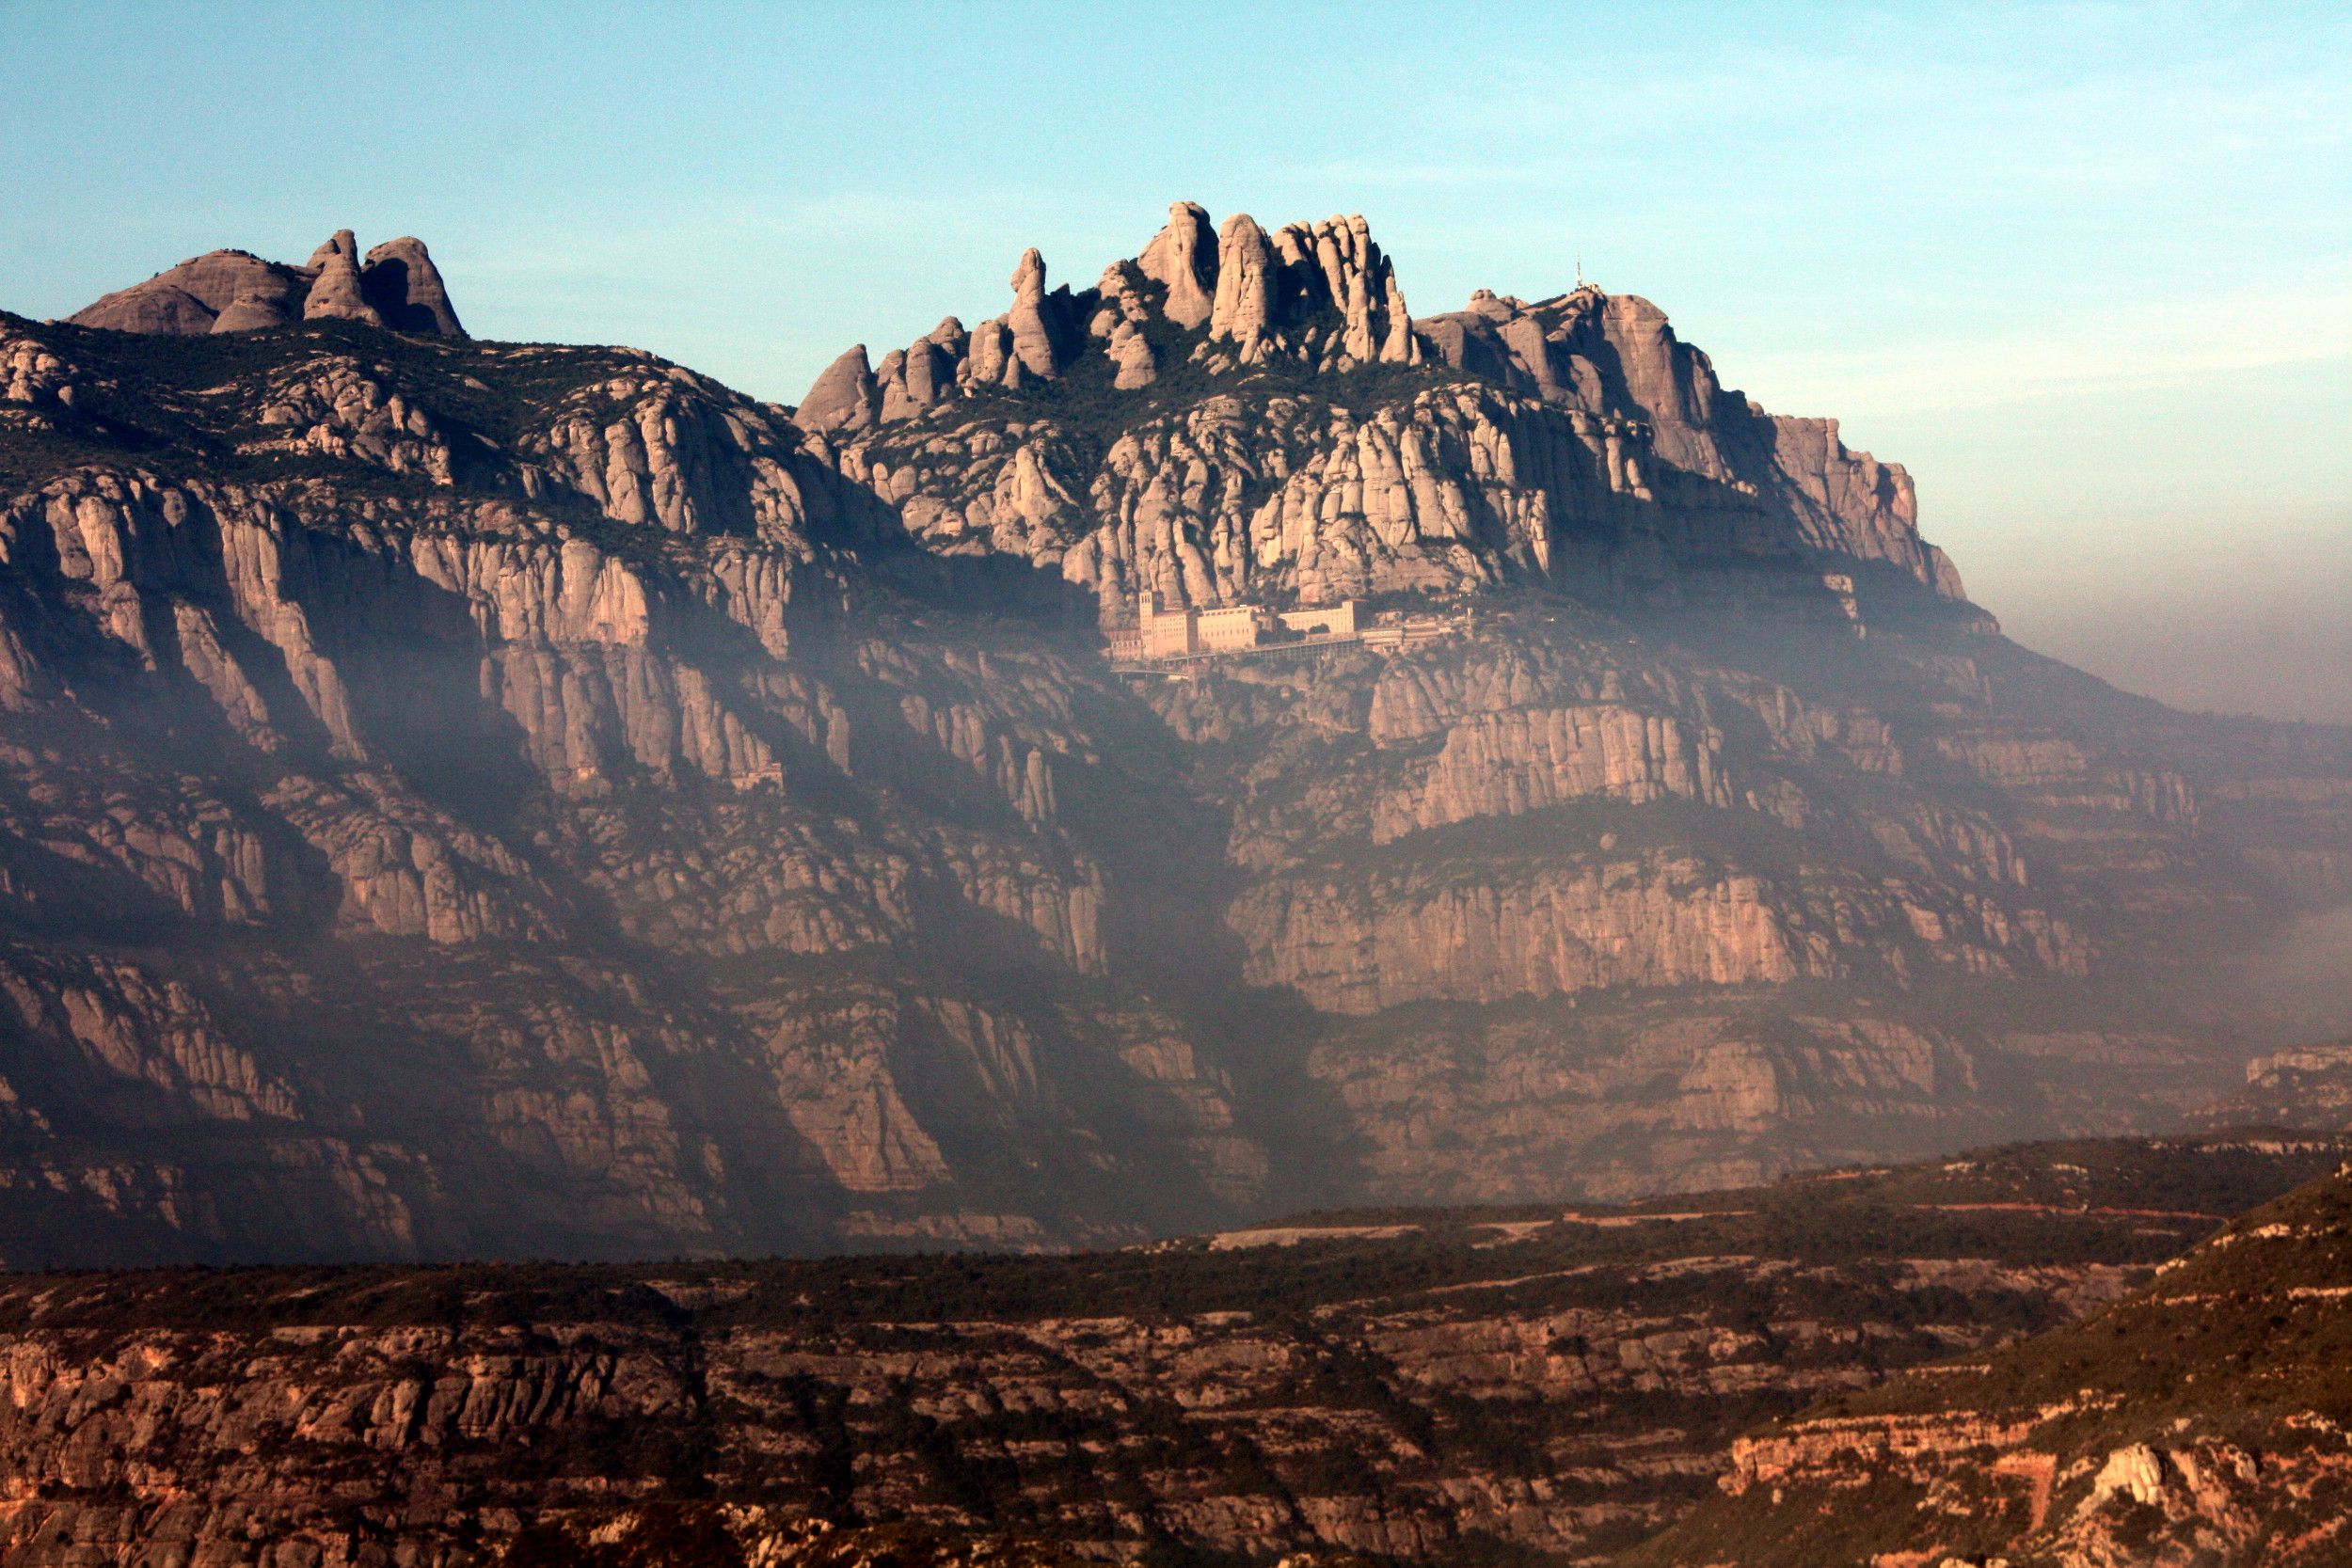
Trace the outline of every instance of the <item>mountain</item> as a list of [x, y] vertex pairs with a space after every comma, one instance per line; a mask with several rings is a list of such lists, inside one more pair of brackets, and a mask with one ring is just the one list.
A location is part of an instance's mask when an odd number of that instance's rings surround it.
[[1627, 1566], [1947, 1562], [2058, 1568], [2132, 1563], [2334, 1565], [2352, 1554], [2352, 1461], [2345, 1457], [2344, 1423], [2352, 1420], [2351, 1333], [2343, 1306], [2352, 1288], [2352, 1164], [2243, 1218], [2161, 1271], [2157, 1281], [2090, 1319], [1991, 1354], [1913, 1370], [1869, 1391], [1836, 1396], [1802, 1418], [1737, 1443], [1722, 1498], [1628, 1557]]
[[1093, 593], [1106, 621], [1132, 615], [1138, 594], [1186, 604], [1485, 589], [1518, 580], [1731, 601], [1788, 594], [1834, 616], [1840, 601], [1818, 579], [1823, 564], [1881, 566], [1958, 601], [1959, 575], [1918, 533], [1909, 476], [1842, 446], [1835, 421], [1772, 417], [1718, 382], [1706, 356], [1679, 342], [1649, 302], [1589, 287], [1534, 305], [1481, 292], [1465, 311], [1417, 320], [1360, 216], [1264, 230], [1245, 214], [1213, 235], [1201, 208], [1178, 202], [1160, 234], [1083, 293], [1047, 290], [1044, 261], [1032, 249], [1012, 275], [1013, 309], [967, 331], [954, 317], [872, 370], [860, 344], [822, 373], [798, 412], [844, 470], [894, 502], [912, 534], [943, 554], [1012, 555]]
[[2330, 1130], [2352, 1128], [2352, 1038], [2294, 1048], [2256, 1057], [2248, 1064], [2245, 1088], [2198, 1114], [2196, 1124], [2210, 1128], [2259, 1125]]
[[[304, 269], [214, 253], [140, 288], [202, 307], [94, 305], [103, 326], [0, 318], [0, 1254], [14, 1267], [538, 1256], [609, 1258], [1132, 1241], [1320, 1206], [1612, 1199], [2016, 1138], [2170, 1126], [2303, 1024], [2246, 964], [2352, 886], [2352, 730], [2178, 715], [2016, 648], [1919, 532], [1908, 477], [1729, 390], [1647, 302], [1594, 289], [1421, 318], [1358, 219], [1263, 230], [1179, 206], [1159, 236], [1075, 293], [1025, 257], [1004, 315], [830, 369], [798, 409], [758, 402], [643, 352], [468, 339], [422, 245], [333, 241]], [[1127, 663], [1147, 610], [1182, 628], [1265, 626], [1264, 645], [1174, 664]]]
[[258, 1539], [300, 1560], [723, 1564], [853, 1561], [1231, 1561], [1281, 1554], [1443, 1561], [1589, 1562], [1706, 1505], [1740, 1429], [1838, 1390], [1862, 1399], [1889, 1373], [2064, 1325], [2126, 1296], [2223, 1219], [2343, 1162], [2352, 1140], [2240, 1136], [2008, 1148], [1924, 1167], [1848, 1172], [1638, 1206], [1344, 1212], [1081, 1257], [250, 1270], [10, 1277], [0, 1289], [0, 1553], [18, 1565], [234, 1560]]

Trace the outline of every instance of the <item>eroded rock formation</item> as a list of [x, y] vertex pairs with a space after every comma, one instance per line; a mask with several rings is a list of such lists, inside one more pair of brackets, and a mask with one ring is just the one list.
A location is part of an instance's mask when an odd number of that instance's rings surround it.
[[2342, 1558], [2352, 1476], [2344, 1438], [2343, 1302], [2352, 1295], [2352, 1177], [2342, 1171], [2245, 1218], [2161, 1271], [2157, 1281], [2084, 1323], [2015, 1346], [1900, 1376], [1878, 1390], [1847, 1395], [1734, 1445], [1721, 1497], [1627, 1558], [1629, 1568], [1705, 1563], [1755, 1568], [1819, 1562], [1812, 1542], [1836, 1538], [1853, 1561], [2007, 1562], [2032, 1568], [2171, 1562], [2325, 1564]]
[[271, 262], [239, 250], [215, 250], [181, 263], [145, 282], [106, 295], [69, 318], [78, 325], [121, 331], [187, 335], [249, 331], [316, 319], [345, 320], [408, 332], [461, 337], [465, 336], [441, 277], [421, 241], [406, 236], [380, 244], [360, 257], [352, 231], [343, 229], [321, 245], [302, 267]]
[[[800, 411], [847, 473], [890, 494], [934, 548], [1012, 554], [1093, 590], [1106, 621], [1131, 616], [1139, 594], [1205, 606], [1270, 598], [1327, 602], [1350, 594], [1486, 588], [1509, 579], [1684, 594], [1753, 596], [1758, 565], [1794, 571], [1821, 557], [1885, 563], [1953, 601], [1963, 596], [1958, 573], [1917, 531], [1915, 496], [1904, 471], [1843, 447], [1834, 420], [1780, 419], [1721, 386], [1706, 356], [1680, 342], [1650, 302], [1589, 287], [1532, 305], [1481, 292], [1464, 311], [1414, 319], [1394, 271], [1359, 215], [1265, 230], [1245, 214], [1213, 230], [1203, 209], [1180, 201], [1158, 236], [1084, 293], [1045, 293], [1043, 261], [1029, 251], [1014, 276], [1015, 308], [967, 335], [954, 325], [888, 356], [868, 381], [860, 349], [821, 375]], [[1087, 438], [1084, 417], [1051, 400], [1027, 418], [989, 400], [1024, 380], [1090, 388], [1105, 379], [1120, 434], [1106, 443]], [[1820, 595], [1821, 584], [1789, 580], [1778, 591]]]
[[[1644, 304], [1596, 290], [1417, 320], [1360, 221], [1224, 229], [1181, 203], [1144, 252], [1073, 292], [1025, 257], [1003, 314], [836, 365], [795, 412], [640, 353], [463, 341], [422, 248], [331, 240], [309, 270], [213, 256], [136, 307], [214, 327], [244, 293], [283, 321], [194, 346], [0, 317], [0, 1256], [11, 1263], [1073, 1243], [1324, 1202], [1625, 1196], [2061, 1128], [2167, 1123], [2285, 1033], [2280, 1008], [2226, 984], [2234, 959], [2341, 896], [2352, 853], [2352, 737], [2338, 730], [2192, 719], [2127, 699], [2008, 644], [1918, 537], [1909, 483], [1811, 424], [1757, 414]], [[1097, 632], [1146, 593], [1188, 607], [1384, 594], [1395, 637], [1137, 680], [1112, 673]]]
[[[606, 1568], [631, 1561], [830, 1562], [824, 1547], [890, 1549], [892, 1562], [1133, 1561], [1147, 1551], [1267, 1552], [1447, 1562], [1473, 1551], [1593, 1562], [1689, 1513], [1719, 1474], [1744, 1489], [1819, 1464], [1786, 1439], [1734, 1441], [1748, 1421], [2100, 1310], [2142, 1283], [2230, 1207], [2260, 1200], [2343, 1157], [2341, 1138], [2265, 1153], [2190, 1140], [2016, 1148], [1929, 1169], [1864, 1172], [1624, 1211], [1550, 1209], [1320, 1216], [1119, 1253], [1064, 1259], [304, 1271], [17, 1279], [0, 1291], [0, 1552], [25, 1565], [278, 1560], [510, 1562], [546, 1553]], [[2239, 1504], [2308, 1474], [2201, 1438], [2120, 1448], [2089, 1487], [2092, 1515], [2216, 1493]], [[2188, 1187], [2209, 1206], [2151, 1214], [2153, 1203]]]

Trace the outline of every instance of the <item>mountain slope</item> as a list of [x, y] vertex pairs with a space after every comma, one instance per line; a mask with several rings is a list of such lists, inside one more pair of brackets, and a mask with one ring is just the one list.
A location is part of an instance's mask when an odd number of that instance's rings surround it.
[[1869, 1392], [1837, 1396], [1800, 1419], [1737, 1444], [1723, 1499], [1628, 1557], [1627, 1563], [1731, 1565], [2005, 1561], [2021, 1568], [2136, 1563], [2332, 1564], [2352, 1553], [2352, 1465], [2344, 1428], [2352, 1418], [2352, 1323], [2344, 1311], [2352, 1278], [2352, 1165], [2244, 1217], [2161, 1272], [2155, 1283], [2087, 1321], [1981, 1358], [1911, 1372]]
[[1623, 1210], [1393, 1211], [1308, 1215], [1270, 1227], [1072, 1259], [983, 1257], [584, 1267], [260, 1270], [16, 1278], [0, 1290], [0, 1551], [23, 1565], [233, 1557], [249, 1535], [330, 1561], [414, 1560], [626, 1561], [741, 1563], [910, 1539], [986, 1560], [989, 1536], [1029, 1553], [1204, 1561], [1297, 1550], [1437, 1560], [1574, 1561], [1642, 1537], [1709, 1494], [1738, 1431], [1829, 1390], [1865, 1388], [1892, 1370], [2067, 1322], [2122, 1295], [2219, 1220], [2344, 1158], [2345, 1139], [2226, 1139], [2005, 1148], [1943, 1165], [1840, 1174]]
[[[0, 320], [0, 1257], [13, 1265], [551, 1254], [590, 1257], [1138, 1238], [1316, 1204], [1622, 1196], [2012, 1136], [2170, 1124], [2288, 1024], [2232, 977], [2291, 920], [2344, 897], [2352, 859], [2352, 732], [2172, 715], [2008, 644], [1915, 531], [1908, 480], [1731, 395], [1646, 305], [1597, 292], [1413, 319], [1387, 261], [1348, 223], [1203, 237], [1183, 212], [1140, 257], [1073, 294], [1025, 261], [1006, 316], [827, 376], [795, 412], [634, 351], [492, 343], [335, 316], [191, 335]], [[1296, 602], [1367, 592], [1391, 638], [1134, 675], [1112, 667], [1101, 635], [1139, 607]]]

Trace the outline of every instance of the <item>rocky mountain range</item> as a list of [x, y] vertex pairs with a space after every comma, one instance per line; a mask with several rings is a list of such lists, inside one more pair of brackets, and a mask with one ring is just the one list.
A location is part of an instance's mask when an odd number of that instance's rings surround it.
[[[0, 1258], [16, 1266], [518, 1256], [605, 1258], [1133, 1241], [1320, 1205], [1614, 1199], [2011, 1138], [2168, 1126], [2311, 1027], [2246, 962], [2352, 893], [2352, 731], [2171, 713], [2014, 646], [1920, 531], [1909, 476], [1730, 390], [1648, 302], [1595, 289], [1420, 317], [1360, 219], [1264, 229], [1179, 203], [1158, 236], [1074, 293], [1025, 256], [1003, 315], [833, 365], [797, 408], [760, 402], [644, 352], [471, 340], [422, 245], [332, 239], [302, 268], [215, 251], [56, 324], [0, 318]], [[1135, 673], [1105, 655], [1140, 609], [1296, 608], [1355, 597], [1396, 637]]]
[[[11, 1277], [0, 1292], [0, 1557], [30, 1568], [163, 1562], [760, 1564], [1315, 1561], [1596, 1563], [1632, 1549], [1640, 1560], [1843, 1563], [1804, 1522], [1820, 1497], [1840, 1517], [1869, 1497], [1847, 1471], [1884, 1460], [1865, 1434], [1905, 1421], [1949, 1426], [1939, 1448], [1897, 1443], [1905, 1507], [1873, 1528], [1890, 1544], [1997, 1539], [1957, 1505], [1981, 1497], [2108, 1524], [2141, 1483], [2136, 1459], [2082, 1466], [2072, 1456], [2167, 1428], [2153, 1412], [2064, 1390], [2067, 1417], [2023, 1418], [2035, 1446], [2070, 1445], [2039, 1470], [2008, 1451], [1981, 1476], [1937, 1484], [1975, 1429], [1940, 1413], [1956, 1393], [2046, 1398], [2010, 1367], [2054, 1365], [2054, 1347], [2088, 1344], [2104, 1370], [2108, 1323], [2179, 1320], [2217, 1257], [2290, 1256], [2298, 1289], [2343, 1289], [2272, 1212], [2173, 1262], [2224, 1217], [2335, 1168], [2352, 1148], [2344, 1136], [2241, 1135], [2007, 1148], [1925, 1166], [1839, 1173], [1637, 1205], [1330, 1213], [1079, 1258], [969, 1257], [644, 1265], [293, 1268]], [[2264, 1406], [2263, 1471], [2246, 1477], [2244, 1423], [2160, 1437], [2155, 1497], [2220, 1486], [2245, 1517], [2293, 1514], [2301, 1479], [2341, 1474], [2343, 1435], [2310, 1424], [2274, 1459], [2276, 1431], [2304, 1391]], [[1755, 1511], [1788, 1473], [1763, 1542], [1812, 1545], [1794, 1557], [1717, 1551], [1722, 1509]], [[1879, 1416], [1797, 1414], [1823, 1395]], [[2300, 1342], [2265, 1352], [2257, 1371], [2311, 1353]], [[1750, 1439], [1741, 1429], [1778, 1416], [1791, 1424]]]

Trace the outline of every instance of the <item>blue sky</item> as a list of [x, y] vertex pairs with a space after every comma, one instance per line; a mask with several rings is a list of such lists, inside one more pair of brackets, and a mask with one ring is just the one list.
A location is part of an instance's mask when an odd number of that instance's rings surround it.
[[901, 344], [952, 311], [970, 319], [1003, 309], [1012, 260], [1037, 244], [1057, 277], [1083, 284], [1148, 238], [1176, 197], [1267, 220], [1363, 212], [1421, 311], [1455, 309], [1475, 286], [1540, 297], [1570, 284], [1578, 252], [1596, 281], [1657, 300], [1730, 382], [1777, 411], [1839, 416], [1851, 442], [1909, 466], [1920, 484], [1924, 525], [2021, 640], [2173, 702], [2352, 721], [2352, 8], [2338, 6], [120, 6], [0, 0], [0, 305], [47, 317], [216, 245], [299, 260], [335, 227], [427, 239], [472, 330], [495, 338], [636, 343], [787, 402], [848, 343]]

